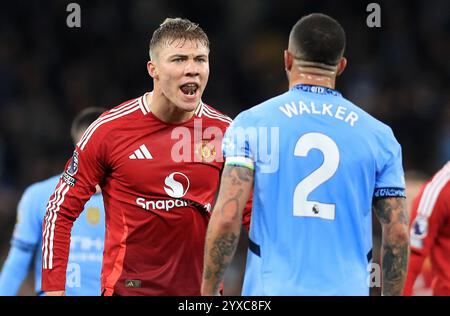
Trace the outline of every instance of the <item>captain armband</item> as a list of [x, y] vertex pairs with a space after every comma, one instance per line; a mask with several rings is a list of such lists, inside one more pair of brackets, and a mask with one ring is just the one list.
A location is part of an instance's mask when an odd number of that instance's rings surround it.
[[373, 196], [375, 199], [380, 198], [384, 198], [397, 197], [406, 198], [405, 189], [403, 188], [398, 188], [392, 187], [394, 188], [376, 188], [374, 192], [374, 196]]
[[225, 162], [225, 166], [245, 167], [251, 170], [254, 170], [254, 162], [251, 158], [245, 157], [227, 157]]

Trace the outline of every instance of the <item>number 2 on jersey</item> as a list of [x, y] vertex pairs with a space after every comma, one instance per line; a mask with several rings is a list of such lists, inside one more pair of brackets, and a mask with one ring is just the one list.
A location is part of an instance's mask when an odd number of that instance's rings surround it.
[[323, 164], [317, 169], [301, 181], [296, 187], [293, 198], [293, 215], [301, 217], [316, 217], [329, 220], [335, 220], [335, 204], [329, 204], [316, 201], [308, 201], [309, 194], [333, 176], [338, 168], [340, 156], [339, 150], [336, 143], [329, 137], [320, 133], [307, 133], [300, 137], [295, 146], [294, 155], [298, 157], [306, 157], [311, 149], [317, 149], [321, 151], [323, 155]]

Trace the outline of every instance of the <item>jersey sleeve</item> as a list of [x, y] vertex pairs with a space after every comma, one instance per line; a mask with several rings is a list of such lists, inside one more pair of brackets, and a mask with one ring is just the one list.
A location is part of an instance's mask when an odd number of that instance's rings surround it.
[[391, 130], [389, 128], [389, 133], [382, 138], [382, 146], [377, 158], [378, 158], [376, 166], [376, 177], [374, 198], [395, 197], [405, 197], [405, 186], [404, 173], [402, 163], [402, 154], [401, 147], [395, 138]]
[[16, 295], [29, 270], [29, 266], [35, 250], [40, 241], [41, 235], [42, 219], [38, 220], [42, 212], [38, 209], [42, 206], [42, 199], [44, 198], [39, 191], [39, 185], [33, 185], [26, 189], [19, 202], [17, 210], [17, 219], [11, 243], [11, 247], [6, 260], [2, 268], [0, 276], [0, 295]]
[[105, 139], [106, 131], [95, 131], [94, 122], [77, 145], [71, 159], [67, 162], [65, 170], [48, 203], [46, 214], [42, 228], [42, 291], [56, 291], [65, 289], [66, 270], [69, 252], [71, 230], [73, 223], [82, 211], [86, 202], [95, 192], [95, 186], [101, 183], [105, 172], [107, 156]]
[[228, 165], [244, 167], [254, 170], [255, 168], [255, 144], [257, 135], [254, 133], [255, 129], [252, 129], [250, 119], [245, 111], [237, 116], [226, 132], [223, 141], [222, 149], [225, 160], [225, 165]]
[[31, 261], [33, 257], [33, 251], [24, 250], [13, 245], [12, 245], [3, 266], [0, 275], [0, 296], [13, 296], [17, 294], [22, 284], [28, 273]]
[[41, 239], [42, 227], [42, 212], [41, 208], [45, 208], [49, 196], [45, 196], [45, 190], [40, 190], [41, 184], [36, 184], [26, 189], [19, 202], [17, 210], [17, 219], [13, 234], [12, 245], [22, 249], [22, 250], [33, 251], [39, 243]]
[[410, 222], [410, 241], [411, 247], [410, 259], [404, 293], [406, 295], [411, 295], [413, 287], [417, 277], [421, 272], [423, 263], [429, 254], [431, 249], [436, 242], [436, 238], [441, 227], [447, 221], [445, 207], [446, 197], [450, 196], [450, 181], [444, 186], [439, 177], [435, 176], [432, 180], [425, 185], [414, 201]]

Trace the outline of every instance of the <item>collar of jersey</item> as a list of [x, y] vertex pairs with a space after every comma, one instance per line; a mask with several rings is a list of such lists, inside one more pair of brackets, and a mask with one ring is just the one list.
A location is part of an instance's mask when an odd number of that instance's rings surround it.
[[294, 86], [289, 90], [299, 90], [301, 91], [313, 93], [325, 95], [330, 95], [342, 97], [341, 93], [336, 90], [327, 87], [314, 85], [306, 84], [298, 84]]

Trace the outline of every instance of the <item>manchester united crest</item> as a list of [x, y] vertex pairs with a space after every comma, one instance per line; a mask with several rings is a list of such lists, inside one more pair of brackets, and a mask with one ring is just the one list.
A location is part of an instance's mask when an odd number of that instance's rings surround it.
[[214, 143], [214, 141], [208, 140], [202, 140], [202, 142], [195, 145], [195, 152], [196, 158], [203, 162], [211, 162], [215, 159], [216, 155], [216, 147]]

